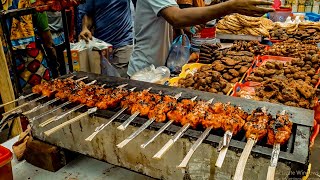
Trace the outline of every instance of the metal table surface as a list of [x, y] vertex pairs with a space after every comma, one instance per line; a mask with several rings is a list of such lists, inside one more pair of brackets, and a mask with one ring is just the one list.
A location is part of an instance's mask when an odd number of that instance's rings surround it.
[[[153, 180], [153, 178], [148, 177], [128, 170], [123, 168], [106, 163], [95, 159], [81, 155], [55, 173], [34, 166], [25, 161], [18, 162], [14, 157], [12, 161], [14, 180], [59, 180], [63, 179], [72, 180], [124, 180], [122, 179], [131, 180]], [[2, 144], [1, 145], [11, 150], [12, 152], [12, 144], [17, 141], [18, 137], [16, 137]]]

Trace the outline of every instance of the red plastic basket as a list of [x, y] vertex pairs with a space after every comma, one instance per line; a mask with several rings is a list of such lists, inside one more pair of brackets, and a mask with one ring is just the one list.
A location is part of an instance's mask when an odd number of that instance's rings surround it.
[[12, 155], [11, 151], [4, 147], [0, 145], [0, 180], [11, 180], [13, 179], [11, 163]]

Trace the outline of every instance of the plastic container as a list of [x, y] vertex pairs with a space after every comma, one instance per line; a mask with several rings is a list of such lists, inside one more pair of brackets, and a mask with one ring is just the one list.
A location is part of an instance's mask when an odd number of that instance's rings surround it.
[[275, 22], [285, 22], [286, 19], [288, 19], [286, 18], [292, 14], [292, 9], [290, 8], [278, 8], [280, 9], [276, 9], [275, 12], [270, 12], [269, 15], [269, 19]]
[[320, 21], [320, 15], [315, 13], [307, 12], [309, 13], [305, 13], [305, 19], [311, 21], [316, 22]]
[[12, 167], [11, 165], [12, 155], [11, 151], [4, 147], [0, 145], [0, 180], [13, 180]]

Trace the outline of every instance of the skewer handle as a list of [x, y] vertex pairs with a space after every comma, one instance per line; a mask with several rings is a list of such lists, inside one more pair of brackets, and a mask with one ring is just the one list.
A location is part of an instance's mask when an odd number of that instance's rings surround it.
[[43, 104], [41, 104], [35, 107], [30, 110], [23, 113], [25, 115], [27, 115], [40, 109], [46, 106], [55, 102], [59, 100], [60, 99], [57, 98], [53, 99]]
[[95, 108], [90, 109], [86, 112], [81, 114], [76, 117], [61, 124], [49, 130], [44, 132], [45, 135], [48, 136], [49, 136], [59, 130], [66, 126], [71, 124], [75, 122], [80, 120], [82, 118], [97, 111], [97, 110], [96, 106]]
[[87, 141], [92, 141], [94, 137], [106, 127], [112, 122], [121, 114], [128, 108], [126, 107], [123, 108], [111, 117], [109, 121], [105, 124], [100, 127], [102, 128], [99, 128], [92, 133], [89, 137], [84, 140]]
[[25, 99], [31, 96], [35, 95], [35, 93], [31, 93], [25, 96], [23, 96], [23, 95], [18, 98], [14, 100], [0, 105], [0, 109], [1, 108], [7, 105], [11, 104], [20, 100]]
[[32, 122], [49, 114], [65, 106], [69, 104], [72, 104], [70, 103], [72, 102], [68, 101], [64, 103], [59, 105], [59, 106], [56, 107], [51, 110], [48, 111], [35, 117], [30, 120]]
[[275, 175], [276, 167], [269, 166], [268, 168], [267, 179], [268, 180], [274, 180]]
[[129, 125], [140, 113], [141, 112], [136, 112], [130, 116], [126, 121], [119, 126], [118, 127], [117, 129], [122, 130], [120, 131], [124, 131]]
[[39, 127], [44, 127], [53, 122], [53, 120], [54, 122], [57, 116], [55, 116], [45, 121], [40, 124], [39, 123]]
[[140, 146], [141, 148], [145, 148], [147, 146], [152, 142], [168, 127], [174, 122], [173, 120], [169, 120], [166, 124], [159, 129], [156, 134], [152, 137], [145, 143]]
[[180, 164], [179, 166], [178, 164], [178, 168], [186, 168], [187, 165], [191, 158], [193, 154], [199, 146], [203, 141], [209, 134], [212, 129], [211, 127], [210, 127], [206, 129], [197, 140], [192, 146], [191, 148], [183, 160]]
[[190, 126], [189, 122], [188, 124], [185, 124], [168, 142], [152, 157], [156, 159], [161, 159], [162, 157], [172, 146], [183, 134]]
[[229, 145], [232, 138], [232, 134], [234, 134], [230, 131], [226, 131], [224, 135], [223, 139], [220, 143], [221, 147], [218, 147], [219, 154], [215, 165], [216, 167], [221, 168], [225, 158], [226, 154], [228, 150]]
[[133, 133], [127, 138], [116, 146], [119, 148], [123, 148], [126, 145], [132, 140], [135, 138], [144, 130], [155, 121], [155, 118], [151, 118], [153, 119], [150, 119], [141, 126], [138, 130]]
[[272, 153], [271, 158], [270, 167], [269, 165], [267, 176], [267, 180], [274, 180], [275, 172], [279, 156], [280, 150], [280, 145], [281, 144], [278, 143], [274, 144]]
[[224, 147], [224, 149], [223, 147], [219, 153], [215, 166], [219, 168], [221, 168], [223, 163], [228, 150], [228, 147]]
[[243, 176], [245, 168], [246, 163], [253, 147], [255, 143], [255, 140], [250, 138], [251, 139], [248, 139], [247, 143], [241, 155], [239, 162], [238, 162], [235, 174], [233, 180], [242, 180], [243, 178]]
[[34, 99], [28, 102], [14, 108], [9, 111], [8, 111], [4, 113], [3, 112], [3, 116], [11, 115], [12, 114], [16, 113], [17, 110], [19, 110], [24, 107], [32, 103], [42, 99], [46, 97], [45, 96], [41, 96], [39, 97]]

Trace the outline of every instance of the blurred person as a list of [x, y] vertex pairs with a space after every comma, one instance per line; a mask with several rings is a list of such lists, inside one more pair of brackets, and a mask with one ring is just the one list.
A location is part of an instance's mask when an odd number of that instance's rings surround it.
[[[48, 24], [47, 14], [44, 12], [37, 12], [31, 15], [25, 15], [18, 18], [11, 18], [7, 19], [8, 29], [10, 33], [9, 37], [12, 45], [13, 53], [13, 59], [8, 59], [16, 62], [17, 73], [20, 88], [23, 90], [27, 89], [31, 86], [37, 85], [43, 81], [48, 81], [52, 78], [59, 76], [59, 72], [57, 70], [57, 58], [53, 43], [52, 36]], [[11, 10], [20, 7], [26, 8], [31, 6], [31, 1], [14, 0], [16, 1], [6, 1], [3, 5], [3, 10]], [[8, 53], [7, 43], [3, 40], [3, 45], [6, 53]], [[0, 33], [2, 38], [4, 40], [3, 33]], [[14, 72], [11, 66], [10, 72]], [[10, 58], [10, 54], [6, 56]]]
[[207, 22], [229, 14], [236, 13], [252, 16], [261, 16], [268, 12], [274, 11], [274, 9], [258, 7], [260, 5], [273, 5], [269, 2], [256, 0], [232, 0], [214, 5], [203, 7], [196, 7], [181, 9], [175, 0], [138, 0], [136, 5], [135, 24], [135, 36], [136, 42], [132, 56], [129, 62], [128, 75], [131, 76], [136, 72], [152, 64], [156, 66], [156, 67], [165, 65], [173, 35], [172, 28], [184, 28], [207, 23]]
[[133, 29], [130, 3], [130, 0], [87, 0], [83, 10], [85, 13], [82, 20], [82, 30], [78, 38], [88, 41], [94, 36], [95, 37], [113, 45], [113, 60], [110, 61], [117, 69], [119, 73], [122, 77], [127, 77], [126, 71], [127, 73], [128, 64], [133, 48]]
[[58, 68], [60, 75], [65, 75], [66, 73], [66, 67], [64, 59], [64, 51], [66, 47], [65, 44], [65, 38], [64, 34], [63, 23], [62, 19], [61, 12], [54, 12], [48, 11], [47, 13], [48, 19], [48, 23], [52, 36], [53, 41], [55, 48], [57, 56]]

